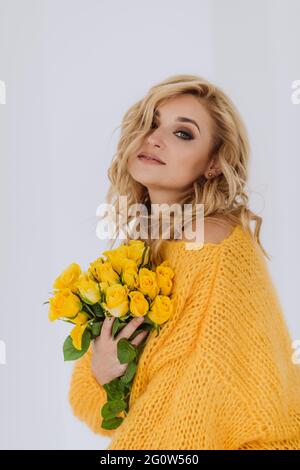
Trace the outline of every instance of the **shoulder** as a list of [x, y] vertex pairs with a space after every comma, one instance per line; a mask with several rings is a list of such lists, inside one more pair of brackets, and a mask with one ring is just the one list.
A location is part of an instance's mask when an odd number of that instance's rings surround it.
[[219, 219], [218, 221], [210, 220], [209, 219], [204, 222], [204, 243], [212, 243], [219, 244], [224, 240], [229, 237], [234, 227], [234, 226], [227, 221], [223, 219]]
[[[203, 239], [204, 244], [208, 243], [219, 244], [224, 240], [230, 236], [235, 226], [223, 218], [217, 217], [215, 218], [205, 218], [203, 225], [203, 233], [204, 241]], [[192, 226], [192, 230], [195, 231], [195, 223], [193, 220]], [[184, 241], [192, 241], [185, 239], [183, 236]]]

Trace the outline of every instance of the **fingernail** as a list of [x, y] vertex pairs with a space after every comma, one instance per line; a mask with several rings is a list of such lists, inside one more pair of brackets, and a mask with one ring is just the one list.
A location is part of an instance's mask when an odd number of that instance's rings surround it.
[[138, 321], [142, 323], [144, 321], [144, 317], [140, 317], [139, 316]]

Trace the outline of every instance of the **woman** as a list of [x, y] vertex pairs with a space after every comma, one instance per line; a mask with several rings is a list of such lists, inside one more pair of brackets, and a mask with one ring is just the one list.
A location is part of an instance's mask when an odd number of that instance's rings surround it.
[[[284, 319], [280, 303], [265, 261], [268, 256], [258, 239], [262, 219], [250, 211], [245, 188], [248, 173], [249, 147], [246, 129], [233, 103], [219, 88], [198, 76], [179, 75], [171, 77], [151, 88], [145, 98], [131, 107], [124, 117], [117, 153], [109, 171], [111, 187], [106, 200], [114, 203], [116, 211], [120, 212], [119, 202], [113, 196], [127, 195], [129, 205], [142, 202], [148, 209], [149, 229], [144, 239], [152, 246], [152, 261], [157, 264], [166, 258], [175, 271], [174, 284], [175, 311], [171, 319], [162, 326], [160, 336], [151, 331], [139, 361], [130, 396], [129, 412], [117, 430], [105, 430], [101, 428], [100, 408], [106, 401], [105, 383], [123, 374], [125, 370], [116, 358], [116, 343], [111, 336], [111, 321], [106, 319], [100, 336], [95, 340], [91, 349], [75, 366], [70, 387], [70, 402], [75, 415], [86, 422], [95, 432], [112, 437], [109, 449], [300, 449], [300, 367], [292, 361], [292, 341]], [[171, 221], [171, 239], [166, 240], [165, 231], [159, 239], [151, 239], [151, 204], [193, 204], [188, 226], [195, 228], [197, 204], [204, 204], [204, 244], [196, 249], [187, 249], [184, 226], [180, 228], [181, 240], [177, 240], [174, 217]], [[121, 333], [128, 339], [138, 326], [133, 319]], [[140, 334], [132, 342], [138, 345], [144, 338]], [[257, 222], [253, 233], [250, 226], [251, 219]]]

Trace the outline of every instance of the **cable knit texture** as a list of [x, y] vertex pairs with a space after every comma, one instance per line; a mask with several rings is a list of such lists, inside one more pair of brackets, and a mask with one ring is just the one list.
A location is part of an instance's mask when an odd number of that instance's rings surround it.
[[263, 254], [251, 235], [240, 226], [236, 226], [228, 237], [218, 244], [206, 243], [199, 250], [186, 250], [185, 240], [173, 241], [164, 241], [164, 258], [168, 259], [175, 272], [173, 295], [175, 308], [172, 318], [162, 326], [158, 337], [155, 330], [151, 332], [139, 361], [131, 392], [128, 415], [117, 429], [108, 431], [101, 428], [100, 408], [106, 401], [106, 392], [96, 381], [91, 371], [91, 350], [75, 364], [71, 381], [69, 396], [74, 414], [100, 435], [113, 437], [107, 450], [148, 449], [179, 450], [224, 449], [281, 450], [300, 449], [300, 365], [292, 362], [292, 340], [284, 318], [281, 305]]

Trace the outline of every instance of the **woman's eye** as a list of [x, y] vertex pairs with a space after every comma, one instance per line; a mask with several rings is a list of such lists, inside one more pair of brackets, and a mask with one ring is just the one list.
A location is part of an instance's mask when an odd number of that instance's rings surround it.
[[[183, 130], [180, 130], [175, 133], [176, 134], [180, 133], [184, 135], [186, 137], [178, 137], [184, 140], [189, 140], [193, 139], [193, 136], [189, 133]], [[154, 127], [157, 127], [157, 124], [154, 122], [152, 122], [151, 126], [152, 130]]]
[[176, 134], [181, 133], [188, 137], [185, 137], [182, 139], [186, 140], [191, 140], [193, 138], [192, 135], [185, 131], [181, 130], [180, 130], [176, 132], [178, 133]]

